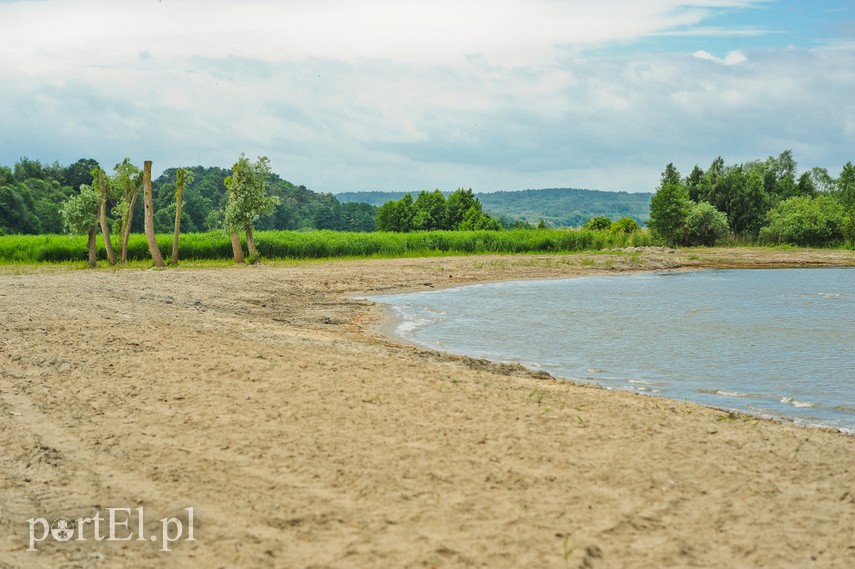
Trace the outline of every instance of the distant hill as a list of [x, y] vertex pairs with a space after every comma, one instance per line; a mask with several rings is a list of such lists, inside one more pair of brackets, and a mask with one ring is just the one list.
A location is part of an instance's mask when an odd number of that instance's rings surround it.
[[[549, 225], [559, 227], [578, 227], [593, 216], [604, 215], [615, 220], [624, 216], [629, 217], [644, 225], [649, 217], [649, 204], [652, 193], [634, 193], [565, 188], [531, 189], [519, 191], [502, 191], [476, 194], [487, 212], [497, 217], [513, 220], [523, 220], [536, 225], [541, 218]], [[400, 199], [406, 192], [345, 192], [336, 195], [340, 202], [361, 202], [379, 206], [387, 201]], [[414, 197], [419, 192], [411, 192]]]

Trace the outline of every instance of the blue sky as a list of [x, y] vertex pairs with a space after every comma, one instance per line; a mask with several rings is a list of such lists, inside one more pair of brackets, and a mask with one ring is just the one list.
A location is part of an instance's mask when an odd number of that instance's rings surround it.
[[696, 162], [705, 167], [719, 154], [732, 164], [792, 149], [801, 167], [823, 166], [835, 175], [855, 154], [855, 1], [651, 0], [634, 2], [607, 0], [397, 0], [247, 0], [243, 1], [129, 0], [108, 3], [95, 0], [0, 1], [0, 164], [11, 165], [21, 156], [64, 163], [93, 156], [108, 168], [128, 155], [134, 162], [153, 159], [155, 171], [178, 165], [231, 165], [241, 153], [270, 156], [274, 172], [317, 191], [453, 189], [460, 186], [482, 191], [551, 187], [580, 187], [611, 190], [652, 191], [668, 161], [686, 173]]

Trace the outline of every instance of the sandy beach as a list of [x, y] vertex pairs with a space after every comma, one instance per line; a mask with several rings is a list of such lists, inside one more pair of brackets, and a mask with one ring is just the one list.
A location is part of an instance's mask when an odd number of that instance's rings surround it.
[[[0, 568], [15, 567], [510, 567], [855, 567], [855, 436], [738, 415], [687, 403], [578, 385], [521, 368], [432, 352], [384, 335], [385, 309], [354, 296], [510, 279], [564, 277], [616, 272], [707, 267], [855, 266], [855, 251], [760, 250], [748, 248], [594, 254], [451, 257], [275, 263], [253, 267], [155, 270], [0, 267]], [[134, 512], [119, 534], [143, 535], [142, 539], [97, 541], [90, 532], [66, 542], [47, 537], [28, 552], [31, 519], [86, 518], [110, 508]], [[162, 552], [161, 519], [176, 518], [189, 527], [188, 508], [192, 508], [193, 541], [178, 539]], [[144, 527], [138, 528], [136, 511], [144, 511]]]

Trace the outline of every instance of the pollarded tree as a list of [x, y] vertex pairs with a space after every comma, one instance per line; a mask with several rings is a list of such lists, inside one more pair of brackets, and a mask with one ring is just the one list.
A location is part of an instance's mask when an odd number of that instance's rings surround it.
[[107, 202], [111, 193], [110, 191], [112, 184], [108, 184], [108, 179], [106, 174], [100, 166], [96, 166], [92, 172], [94, 185], [97, 187], [100, 200], [98, 215], [100, 227], [105, 244], [105, 249], [108, 260], [111, 266], [116, 264], [116, 257], [113, 249], [111, 237], [111, 231], [107, 221]]
[[185, 184], [192, 184], [193, 176], [193, 172], [183, 168], [176, 169], [176, 210], [174, 226], [173, 245], [172, 251], [171, 264], [178, 265], [178, 247], [180, 231], [180, 227], [183, 204], [183, 195]]
[[144, 228], [149, 248], [155, 267], [160, 268], [165, 268], [165, 264], [157, 244], [154, 227], [153, 210], [153, 195], [151, 183], [151, 172], [152, 162], [149, 160], [144, 161], [143, 178], [144, 204]]
[[120, 197], [118, 203], [114, 206], [113, 214], [121, 218], [120, 236], [121, 240], [121, 261], [126, 264], [128, 260], [128, 242], [131, 231], [135, 207], [143, 181], [143, 174], [140, 169], [131, 163], [129, 158], [125, 158], [120, 164], [115, 165], [114, 169], [115, 175], [110, 179], [115, 191]]
[[67, 199], [61, 211], [64, 225], [68, 232], [73, 235], [88, 234], [88, 262], [91, 267], [95, 267], [97, 263], [96, 239], [98, 223], [98, 212], [100, 205], [100, 196], [92, 186], [84, 184], [80, 186], [80, 193], [72, 196]]
[[242, 248], [239, 252], [235, 247], [235, 239], [239, 230], [245, 230], [249, 254], [254, 260], [259, 256], [254, 243], [252, 228], [255, 221], [259, 218], [271, 215], [280, 201], [278, 197], [267, 195], [266, 184], [270, 174], [269, 158], [263, 156], [258, 158], [254, 164], [242, 153], [239, 160], [233, 165], [232, 174], [225, 179], [225, 184], [229, 192], [229, 199], [225, 211], [224, 225], [232, 237], [233, 249], [235, 249], [235, 263], [242, 262]]

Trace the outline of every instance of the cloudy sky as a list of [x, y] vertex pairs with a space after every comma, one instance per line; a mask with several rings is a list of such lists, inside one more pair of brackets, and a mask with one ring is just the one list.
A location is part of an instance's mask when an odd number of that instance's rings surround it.
[[286, 179], [318, 191], [455, 189], [460, 186], [486, 191], [552, 187], [576, 187], [652, 192], [666, 163], [673, 162], [685, 172], [698, 162], [704, 168], [719, 154], [732, 164], [792, 149], [801, 167], [824, 166], [836, 175], [844, 163], [855, 158], [855, 3], [851, 0], [648, 0], [640, 1], [588, 0], [204, 0], [0, 0], [0, 164], [11, 165], [21, 156], [65, 164], [92, 156], [108, 168], [128, 155], [134, 162], [153, 159], [155, 171], [182, 165], [230, 166], [240, 154], [269, 156], [274, 170]]

